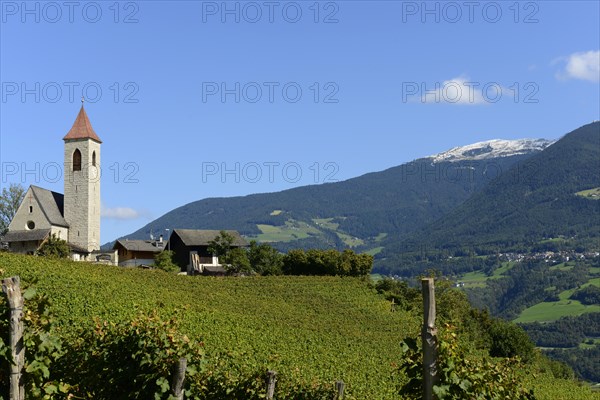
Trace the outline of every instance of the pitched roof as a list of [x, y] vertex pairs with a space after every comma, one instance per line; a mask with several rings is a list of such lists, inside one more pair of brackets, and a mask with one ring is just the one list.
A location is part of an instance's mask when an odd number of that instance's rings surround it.
[[71, 251], [75, 253], [88, 254], [91, 252], [87, 250], [87, 249], [78, 245], [68, 242], [68, 245]]
[[[173, 233], [178, 235], [186, 246], [206, 246], [220, 234], [220, 230], [203, 230], [181, 229], [174, 229]], [[232, 235], [234, 239], [232, 245], [241, 247], [249, 245], [248, 244], [245, 239], [240, 236], [239, 232], [232, 230], [226, 230], [226, 232]]]
[[34, 229], [36, 230], [11, 231], [7, 232], [2, 239], [3, 242], [15, 242], [36, 241], [40, 241], [46, 239], [50, 233], [50, 229]]
[[81, 108], [74, 123], [72, 127], [63, 140], [90, 139], [97, 141], [99, 143], [103, 143], [102, 142], [93, 129], [88, 117], [82, 104]]
[[[50, 235], [51, 229], [33, 229], [35, 230], [12, 231], [7, 232], [5, 236], [0, 239], [1, 242], [13, 243], [14, 242], [39, 241], [44, 241]], [[90, 252], [86, 249], [71, 243], [67, 243], [69, 247], [72, 252], [87, 254]]]
[[43, 212], [46, 216], [50, 224], [55, 226], [70, 227], [64, 218], [64, 195], [32, 185], [30, 187], [40, 206]]
[[117, 249], [117, 246], [120, 245], [129, 251], [154, 252], [158, 253], [165, 249], [165, 244], [163, 241], [163, 245], [159, 247], [158, 241], [152, 240], [117, 240], [113, 246], [113, 249]]

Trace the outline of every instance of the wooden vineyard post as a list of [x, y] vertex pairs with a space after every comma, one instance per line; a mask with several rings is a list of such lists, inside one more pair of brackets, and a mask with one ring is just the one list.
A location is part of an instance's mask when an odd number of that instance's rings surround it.
[[337, 392], [335, 400], [343, 400], [344, 396], [345, 384], [343, 381], [337, 381], [336, 384], [336, 392]]
[[422, 286], [423, 303], [424, 311], [424, 320], [422, 330], [423, 364], [423, 400], [429, 400], [433, 399], [433, 387], [439, 380], [437, 368], [437, 330], [435, 326], [436, 312], [434, 282], [434, 278], [425, 278], [421, 280]]
[[273, 371], [267, 371], [267, 394], [266, 398], [267, 400], [271, 400], [274, 398], [274, 394], [275, 390], [277, 372]]
[[5, 294], [9, 305], [10, 313], [9, 341], [11, 356], [14, 362], [10, 367], [10, 381], [9, 400], [24, 400], [24, 389], [21, 379], [21, 375], [24, 364], [23, 327], [23, 298], [21, 294], [20, 283], [20, 278], [16, 276], [2, 280], [2, 290]]
[[175, 367], [172, 379], [172, 395], [178, 400], [184, 400], [184, 388], [185, 374], [187, 366], [187, 358], [180, 358], [177, 363]]

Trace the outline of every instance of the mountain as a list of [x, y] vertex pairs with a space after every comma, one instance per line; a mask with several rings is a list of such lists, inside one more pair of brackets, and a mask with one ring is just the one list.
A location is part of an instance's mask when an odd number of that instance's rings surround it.
[[535, 140], [512, 141], [496, 140], [458, 148], [436, 155], [415, 160], [399, 166], [340, 182], [300, 187], [275, 193], [256, 194], [240, 197], [203, 199], [173, 210], [126, 237], [140, 239], [148, 237], [151, 232], [161, 232], [168, 228], [209, 229], [236, 229], [249, 238], [271, 242], [281, 250], [302, 247], [352, 247], [361, 251], [370, 251], [374, 254], [381, 250], [381, 243], [386, 236], [401, 237], [417, 230], [445, 215], [480, 190], [489, 182], [515, 164], [520, 164], [552, 143], [543, 139]]
[[536, 151], [541, 151], [555, 142], [542, 139], [530, 139], [508, 140], [496, 139], [494, 140], [480, 142], [465, 146], [453, 148], [449, 150], [429, 157], [436, 163], [446, 161], [480, 160], [519, 155], [526, 155]]
[[600, 246], [600, 203], [597, 192], [600, 187], [600, 122], [594, 122], [569, 133], [541, 152], [532, 156], [524, 163], [513, 166], [447, 215], [415, 232], [409, 237], [397, 235], [386, 238], [382, 244], [386, 248], [379, 256], [381, 261], [379, 265], [390, 271], [410, 258], [410, 254], [428, 257], [442, 253], [448, 256], [467, 253], [490, 254], [500, 251], [530, 251], [542, 241], [557, 238], [570, 239], [579, 246]]

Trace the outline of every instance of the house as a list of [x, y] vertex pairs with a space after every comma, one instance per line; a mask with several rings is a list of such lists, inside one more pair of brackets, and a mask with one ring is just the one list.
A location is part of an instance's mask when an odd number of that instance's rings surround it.
[[163, 251], [165, 242], [164, 242], [162, 236], [157, 240], [131, 240], [127, 239], [123, 240], [117, 240], [112, 249], [118, 253], [118, 265], [127, 267], [134, 266], [148, 266], [154, 264], [154, 259], [155, 255]]
[[[167, 248], [174, 252], [173, 261], [180, 266], [181, 270], [186, 272], [190, 275], [198, 274], [209, 275], [223, 275], [226, 271], [219, 262], [218, 257], [208, 251], [209, 243], [213, 240], [220, 234], [220, 230], [202, 230], [180, 229], [174, 229], [168, 241]], [[242, 238], [238, 232], [233, 230], [227, 230], [226, 232], [232, 235], [234, 239], [232, 247], [245, 247], [249, 245], [244, 238]]]
[[1, 241], [7, 243], [9, 251], [27, 254], [34, 254], [51, 234], [68, 242], [74, 260], [86, 260], [93, 261], [100, 252], [100, 151], [102, 142], [93, 129], [82, 102], [82, 106], [71, 129], [63, 138], [64, 144], [64, 195], [36, 186], [30, 186], [16, 213], [8, 227], [8, 231]]

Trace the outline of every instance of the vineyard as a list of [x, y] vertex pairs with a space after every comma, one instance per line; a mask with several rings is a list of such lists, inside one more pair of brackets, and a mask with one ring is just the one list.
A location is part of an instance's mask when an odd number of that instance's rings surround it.
[[[407, 379], [396, 368], [403, 355], [400, 343], [404, 337], [418, 337], [422, 317], [416, 310], [391, 312], [390, 303], [359, 278], [277, 276], [272, 277], [218, 278], [177, 276], [158, 271], [138, 270], [0, 253], [1, 278], [16, 275], [49, 298], [51, 310], [55, 317], [57, 331], [66, 343], [77, 342], [89, 331], [106, 341], [116, 333], [127, 336], [133, 319], [160, 332], [162, 326], [158, 319], [168, 320], [176, 316], [177, 330], [168, 339], [175, 337], [200, 347], [196, 354], [202, 359], [198, 366], [207, 385], [237, 385], [248, 393], [248, 387], [260, 386], [259, 374], [275, 369], [278, 373], [277, 398], [327, 398], [337, 379], [346, 382], [346, 399], [397, 399], [400, 385]], [[589, 399], [592, 395], [589, 389], [572, 381], [554, 378], [542, 365], [533, 364], [528, 371], [521, 371], [524, 381], [539, 399]], [[224, 387], [227, 398], [244, 398]]]

